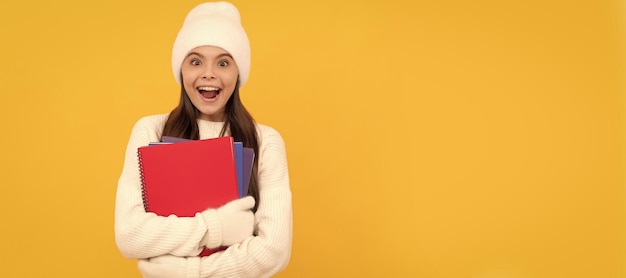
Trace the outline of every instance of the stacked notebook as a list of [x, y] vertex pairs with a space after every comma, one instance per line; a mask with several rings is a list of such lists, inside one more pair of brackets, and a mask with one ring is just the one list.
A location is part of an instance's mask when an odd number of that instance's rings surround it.
[[[252, 148], [244, 148], [242, 142], [234, 142], [233, 137], [223, 137], [200, 140], [189, 140], [171, 137], [163, 136], [162, 141], [153, 143], [148, 146], [138, 148], [138, 155], [142, 186], [144, 206], [147, 212], [153, 212], [158, 215], [167, 216], [174, 214], [180, 217], [193, 217], [196, 213], [211, 208], [217, 208], [233, 200], [247, 195], [250, 178], [255, 154]], [[220, 247], [215, 249], [205, 249], [198, 255], [206, 256], [226, 248]]]

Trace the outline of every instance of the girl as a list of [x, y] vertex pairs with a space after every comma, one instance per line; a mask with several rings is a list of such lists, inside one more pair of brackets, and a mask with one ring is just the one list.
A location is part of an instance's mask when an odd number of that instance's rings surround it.
[[[133, 128], [127, 147], [124, 165], [117, 189], [115, 216], [115, 233], [117, 246], [125, 257], [138, 259], [139, 271], [146, 277], [269, 277], [285, 268], [290, 258], [292, 237], [292, 218], [291, 197], [285, 148], [282, 138], [278, 132], [270, 127], [256, 123], [241, 102], [239, 90], [247, 81], [250, 68], [250, 50], [247, 36], [240, 22], [239, 12], [235, 6], [226, 2], [202, 3], [192, 9], [187, 16], [173, 46], [172, 65], [175, 79], [181, 86], [180, 102], [170, 113], [145, 117], [139, 120]], [[247, 197], [233, 201], [219, 208], [199, 212], [193, 217], [160, 216], [144, 210], [142, 198], [140, 176], [137, 158], [137, 148], [159, 140], [163, 135], [191, 139], [204, 139], [230, 135], [256, 151], [256, 157]], [[204, 247], [215, 248], [221, 246], [229, 246], [226, 250], [204, 257], [197, 256]]]

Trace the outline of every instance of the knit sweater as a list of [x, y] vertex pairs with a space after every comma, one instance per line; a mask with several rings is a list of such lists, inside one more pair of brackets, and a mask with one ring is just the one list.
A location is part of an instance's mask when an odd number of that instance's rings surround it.
[[[257, 124], [257, 131], [259, 139], [258, 168], [259, 205], [255, 215], [254, 236], [249, 237], [242, 242], [231, 246], [226, 250], [194, 261], [199, 262], [198, 269], [199, 277], [269, 277], [285, 268], [290, 258], [292, 238], [292, 217], [291, 196], [285, 147], [282, 137], [276, 130], [268, 126]], [[162, 131], [169, 114], [142, 117], [133, 127], [126, 151], [123, 169], [118, 182], [115, 213], [115, 236], [117, 245], [122, 254], [128, 258], [142, 259], [169, 254], [181, 257], [195, 257], [203, 248], [200, 243], [210, 230], [219, 228], [220, 224], [205, 220], [199, 213], [192, 217], [160, 216], [144, 210], [137, 154], [137, 148], [160, 140]], [[198, 120], [200, 138], [205, 139], [218, 137], [224, 123]]]

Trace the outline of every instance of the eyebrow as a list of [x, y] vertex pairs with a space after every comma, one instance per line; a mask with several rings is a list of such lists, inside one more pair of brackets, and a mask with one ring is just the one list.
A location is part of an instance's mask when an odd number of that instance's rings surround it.
[[[221, 53], [215, 57], [216, 59], [219, 58], [226, 56], [229, 57], [234, 60], [234, 58], [228, 53]], [[197, 52], [190, 52], [186, 57], [186, 58], [192, 55], [196, 55], [204, 59], [205, 57], [205, 56]]]

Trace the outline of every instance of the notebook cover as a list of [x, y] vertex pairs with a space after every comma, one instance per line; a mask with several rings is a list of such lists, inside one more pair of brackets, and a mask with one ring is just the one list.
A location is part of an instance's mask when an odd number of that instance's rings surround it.
[[247, 196], [248, 194], [248, 190], [251, 177], [253, 164], [254, 162], [255, 154], [253, 149], [251, 148], [243, 148], [243, 177], [242, 196]]
[[237, 176], [238, 192], [240, 198], [245, 196], [243, 192], [243, 159], [243, 143], [241, 142], [234, 142], [234, 148], [235, 160]]
[[161, 141], [162, 142], [171, 143], [182, 142], [189, 141], [189, 139], [180, 138], [176, 137], [168, 136], [162, 136]]
[[[187, 141], [174, 144], [167, 144], [142, 147], [138, 149], [144, 204], [147, 211], [163, 216], [174, 214], [180, 217], [190, 217], [209, 208], [217, 208], [238, 197], [237, 181], [233, 142], [233, 137], [221, 137], [211, 139]], [[221, 247], [217, 249], [204, 249], [199, 256], [205, 256], [217, 251], [226, 249]]]

